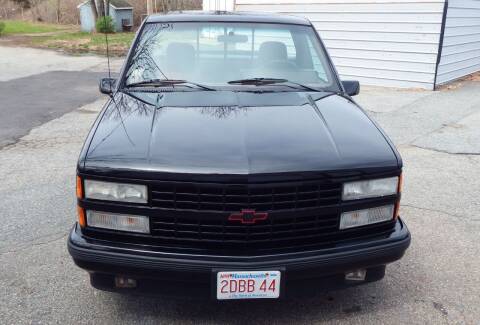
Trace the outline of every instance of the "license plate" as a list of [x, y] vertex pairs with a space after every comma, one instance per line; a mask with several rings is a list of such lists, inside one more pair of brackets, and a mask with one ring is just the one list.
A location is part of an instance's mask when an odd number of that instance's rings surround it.
[[280, 294], [281, 280], [281, 271], [230, 271], [226, 272], [217, 272], [217, 300], [243, 299], [272, 299], [279, 298]]

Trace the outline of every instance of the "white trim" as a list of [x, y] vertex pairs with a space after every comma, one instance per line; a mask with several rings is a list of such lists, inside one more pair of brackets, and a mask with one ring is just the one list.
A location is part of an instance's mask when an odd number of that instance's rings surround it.
[[85, 1], [84, 2], [79, 4], [77, 7], [77, 9], [78, 9], [83, 6], [89, 2], [89, 0]]
[[115, 9], [117, 10], [121, 10], [132, 9], [133, 11], [133, 7], [116, 7], [112, 4], [110, 2], [110, 6]]
[[[132, 6], [128, 7], [118, 7], [114, 6], [111, 2], [110, 4], [110, 8], [111, 7], [117, 10], [125, 10], [129, 9], [133, 10], [133, 7]], [[85, 1], [77, 6], [77, 10], [78, 9], [85, 5], [90, 3], [90, 1], [88, 0], [86, 1]]]

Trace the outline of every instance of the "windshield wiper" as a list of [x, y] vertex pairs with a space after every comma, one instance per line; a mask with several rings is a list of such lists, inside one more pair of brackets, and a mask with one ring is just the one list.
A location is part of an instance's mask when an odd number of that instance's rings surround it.
[[228, 84], [237, 85], [235, 84], [242, 85], [253, 85], [257, 86], [268, 85], [278, 85], [285, 86], [296, 89], [302, 89], [317, 92], [321, 90], [315, 88], [304, 85], [296, 82], [290, 81], [286, 79], [274, 78], [247, 78], [249, 79], [244, 79], [229, 81]]
[[165, 79], [150, 79], [152, 80], [147, 80], [128, 84], [126, 85], [128, 88], [141, 87], [163, 87], [167, 86], [184, 85], [191, 85], [195, 86], [204, 90], [213, 91], [217, 90], [216, 89], [205, 86], [204, 85], [189, 81], [185, 80]]
[[254, 86], [269, 85], [279, 83], [284, 83], [288, 81], [287, 79], [271, 78], [249, 78], [247, 79], [233, 80], [228, 82], [228, 84], [237, 85], [235, 84], [244, 85], [256, 85]]

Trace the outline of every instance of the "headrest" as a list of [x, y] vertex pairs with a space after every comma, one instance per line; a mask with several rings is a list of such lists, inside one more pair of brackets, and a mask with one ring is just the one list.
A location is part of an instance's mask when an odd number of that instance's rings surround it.
[[287, 48], [285, 44], [281, 42], [273, 41], [267, 41], [262, 43], [261, 44], [259, 50], [259, 56], [260, 60], [265, 61], [287, 61], [288, 59], [287, 52]]

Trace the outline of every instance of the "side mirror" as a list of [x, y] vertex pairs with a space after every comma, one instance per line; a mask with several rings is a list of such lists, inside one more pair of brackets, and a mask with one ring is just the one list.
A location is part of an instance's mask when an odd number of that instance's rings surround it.
[[114, 91], [117, 81], [117, 79], [111, 78], [102, 78], [100, 81], [99, 85], [99, 89], [101, 93], [109, 95], [112, 95]]
[[345, 80], [347, 81], [342, 81], [342, 84], [344, 88], [346, 93], [350, 96], [354, 96], [359, 94], [360, 90], [360, 85], [359, 81], [349, 80]]

